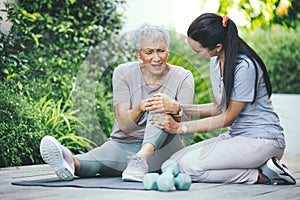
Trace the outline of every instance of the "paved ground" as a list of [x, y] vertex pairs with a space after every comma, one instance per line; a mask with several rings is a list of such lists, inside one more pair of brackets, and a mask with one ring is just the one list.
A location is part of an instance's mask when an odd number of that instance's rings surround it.
[[268, 200], [266, 199], [279, 200], [283, 200], [287, 199], [292, 200], [300, 200], [300, 156], [291, 156], [287, 157], [284, 157], [283, 162], [288, 165], [289, 169], [297, 180], [297, 184], [290, 186], [258, 185], [232, 184], [219, 184], [193, 183], [189, 191], [178, 191], [164, 192], [154, 191], [132, 190], [101, 189], [96, 188], [92, 189], [60, 187], [56, 188], [50, 187], [24, 186], [17, 186], [10, 184], [13, 182], [27, 180], [34, 180], [53, 177], [55, 176], [51, 169], [46, 165], [24, 166], [20, 167], [4, 168], [0, 168], [0, 200], [27, 200], [31, 199], [44, 200], [65, 200], [70, 199], [74, 200], [95, 199], [103, 200], [107, 199], [112, 200], [116, 199], [121, 200], [132, 200], [137, 199], [150, 200], [156, 200], [160, 199], [169, 200], [180, 200], [187, 199], [196, 200], [231, 199], [241, 199], [245, 200], [249, 199]]

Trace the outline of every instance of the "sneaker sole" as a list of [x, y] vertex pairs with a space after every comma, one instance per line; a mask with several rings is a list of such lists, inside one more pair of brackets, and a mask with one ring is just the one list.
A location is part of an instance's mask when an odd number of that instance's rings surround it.
[[[276, 158], [272, 158], [272, 160], [270, 160], [267, 162], [267, 166], [263, 167], [262, 169], [262, 173], [266, 174], [268, 177], [279, 177], [277, 178], [270, 178], [271, 185], [272, 184], [277, 185], [292, 185], [296, 183], [295, 179], [292, 176], [289, 172], [287, 168], [283, 166], [279, 163], [278, 162]], [[269, 169], [264, 169], [267, 168]], [[269, 174], [268, 172], [269, 170]]]
[[138, 175], [126, 174], [122, 174], [122, 180], [125, 181], [130, 181], [139, 182], [143, 182], [144, 173], [143, 175]]
[[62, 150], [60, 145], [54, 137], [50, 136], [45, 136], [41, 141], [40, 148], [40, 152], [42, 157], [44, 161], [52, 167], [59, 179], [64, 180], [72, 180], [74, 177], [72, 170], [69, 165], [63, 158]]

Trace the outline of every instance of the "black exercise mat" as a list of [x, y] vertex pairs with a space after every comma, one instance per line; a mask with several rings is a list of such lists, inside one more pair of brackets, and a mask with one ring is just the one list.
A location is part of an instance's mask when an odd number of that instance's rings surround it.
[[114, 189], [135, 190], [144, 190], [143, 184], [140, 182], [128, 182], [122, 181], [121, 177], [115, 177], [111, 178], [103, 177], [95, 177], [91, 178], [76, 178], [70, 181], [66, 181], [58, 180], [57, 178], [47, 179], [41, 179], [37, 180], [25, 181], [14, 182], [11, 184], [15, 185], [26, 186], [37, 186], [56, 187], [69, 187], [90, 188], [101, 188]]

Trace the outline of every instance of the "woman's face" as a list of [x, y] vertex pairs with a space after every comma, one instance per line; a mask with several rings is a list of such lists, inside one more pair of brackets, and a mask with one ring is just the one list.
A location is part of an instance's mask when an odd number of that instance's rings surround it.
[[155, 41], [143, 40], [142, 39], [141, 45], [141, 49], [137, 51], [137, 55], [138, 57], [141, 61], [141, 65], [145, 67], [145, 69], [149, 71], [150, 73], [158, 75], [164, 72], [165, 69], [167, 65], [166, 65], [169, 53], [169, 49], [166, 43], [163, 39], [159, 39]]
[[209, 48], [203, 48], [201, 44], [198, 42], [189, 37], [187, 37], [187, 42], [192, 49], [193, 53], [194, 53], [204, 58], [210, 58], [214, 56], [216, 56], [216, 51], [212, 50], [209, 50]]

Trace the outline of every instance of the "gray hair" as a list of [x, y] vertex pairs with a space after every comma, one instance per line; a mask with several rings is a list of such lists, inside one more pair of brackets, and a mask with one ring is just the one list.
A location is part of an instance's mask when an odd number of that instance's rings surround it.
[[167, 29], [161, 26], [148, 23], [144, 23], [137, 28], [134, 34], [134, 40], [136, 49], [140, 50], [141, 48], [141, 44], [142, 40], [147, 40], [154, 41], [158, 39], [163, 39], [166, 43], [169, 48], [170, 38], [169, 34], [167, 30]]

